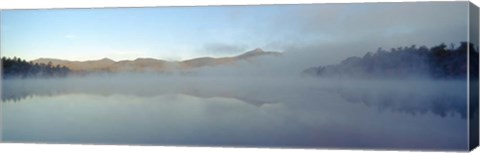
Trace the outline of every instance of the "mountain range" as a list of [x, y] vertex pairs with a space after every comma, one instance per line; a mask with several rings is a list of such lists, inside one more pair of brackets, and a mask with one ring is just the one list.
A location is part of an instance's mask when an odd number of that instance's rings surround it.
[[250, 61], [257, 57], [266, 56], [278, 56], [282, 54], [280, 52], [266, 51], [258, 48], [239, 55], [230, 57], [221, 57], [217, 58], [209, 57], [203, 57], [197, 58], [181, 61], [170, 61], [158, 59], [150, 58], [138, 58], [134, 60], [127, 60], [115, 61], [108, 58], [104, 58], [99, 60], [77, 61], [72, 61], [59, 59], [47, 58], [40, 58], [32, 61], [32, 63], [37, 64], [47, 64], [49, 63], [55, 66], [58, 65], [68, 67], [71, 71], [76, 72], [132, 72], [147, 71], [160, 72], [172, 70], [186, 70], [210, 66], [226, 65], [233, 64], [240, 61]]

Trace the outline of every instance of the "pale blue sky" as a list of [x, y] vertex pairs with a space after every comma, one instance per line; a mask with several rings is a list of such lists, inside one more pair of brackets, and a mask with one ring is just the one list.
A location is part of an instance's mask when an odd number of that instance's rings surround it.
[[[432, 45], [442, 42], [448, 43], [462, 41], [466, 36], [466, 18], [466, 2], [454, 3], [399, 3], [369, 4], [335, 4], [301, 5], [245, 6], [191, 7], [124, 8], [114, 9], [67, 9], [45, 10], [1, 10], [1, 56], [15, 56], [30, 60], [42, 57], [67, 59], [72, 60], [92, 60], [106, 57], [116, 60], [134, 59], [140, 57], [148, 57], [171, 60], [182, 60], [205, 56], [230, 56], [238, 54], [257, 48], [261, 48], [265, 50], [286, 51], [292, 48], [336, 43], [346, 45], [351, 42], [357, 42], [371, 40], [376, 43], [376, 47], [396, 47], [400, 45], [419, 44]], [[438, 38], [438, 34], [448, 36], [444, 38]], [[415, 35], [422, 35], [418, 39]], [[383, 38], [392, 38], [387, 40]]]

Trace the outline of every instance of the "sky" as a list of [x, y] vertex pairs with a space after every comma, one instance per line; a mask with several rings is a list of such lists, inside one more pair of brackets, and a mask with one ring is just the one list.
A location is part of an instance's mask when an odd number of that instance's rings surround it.
[[443, 43], [457, 43], [467, 40], [467, 2], [415, 2], [413, 3], [370, 3], [291, 5], [231, 6], [175, 7], [125, 8], [79, 9], [15, 10], [4, 10], [0, 11], [1, 55], [9, 57], [17, 56], [29, 60], [40, 58], [55, 58], [71, 60], [94, 60], [104, 58], [116, 60], [132, 60], [138, 58], [155, 58], [175, 61], [207, 56], [211, 57], [234, 56], [256, 48], [272, 51], [277, 51], [305, 57], [326, 56], [327, 62], [334, 62], [349, 56], [361, 55], [369, 51], [376, 51], [378, 47], [386, 48], [415, 45], [425, 45], [429, 47]]

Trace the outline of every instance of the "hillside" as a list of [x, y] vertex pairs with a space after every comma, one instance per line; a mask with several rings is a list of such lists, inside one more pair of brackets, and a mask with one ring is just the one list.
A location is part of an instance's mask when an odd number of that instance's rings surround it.
[[375, 53], [369, 52], [362, 57], [351, 57], [344, 60], [338, 64], [308, 68], [301, 73], [308, 76], [310, 76], [344, 78], [377, 78], [381, 77], [388, 78], [398, 78], [421, 77], [444, 79], [450, 79], [454, 78], [459, 79], [466, 79], [468, 65], [467, 60], [467, 54], [468, 46], [470, 49], [470, 62], [475, 64], [470, 64], [471, 74], [478, 75], [478, 51], [476, 51], [474, 45], [463, 42], [457, 47], [452, 46], [448, 48], [445, 44], [443, 44], [430, 48], [430, 49], [424, 46], [417, 48], [417, 46], [393, 48], [389, 51], [387, 51], [380, 49]]
[[116, 61], [106, 58], [98, 60], [80, 61], [71, 61], [58, 59], [46, 58], [42, 58], [31, 61], [32, 63], [41, 64], [48, 64], [49, 62], [53, 65], [58, 65], [67, 67], [74, 72], [132, 72], [147, 71], [162, 72], [172, 70], [185, 70], [198, 68], [202, 67], [211, 66], [226, 65], [235, 63], [239, 61], [248, 61], [254, 58], [264, 56], [277, 56], [282, 54], [278, 52], [264, 51], [261, 49], [256, 49], [236, 56], [230, 57], [222, 57], [218, 58], [208, 57], [203, 57], [197, 58], [181, 61], [168, 61], [159, 59], [149, 58], [138, 58], [134, 60], [128, 60]]

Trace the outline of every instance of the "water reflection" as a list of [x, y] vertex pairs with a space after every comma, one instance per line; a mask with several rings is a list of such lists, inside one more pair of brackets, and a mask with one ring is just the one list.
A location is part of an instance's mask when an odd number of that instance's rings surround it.
[[[176, 89], [167, 89], [160, 87], [153, 88], [148, 87], [148, 89], [138, 86], [133, 85], [122, 89], [113, 87], [116, 85], [108, 86], [95, 86], [93, 84], [81, 87], [74, 86], [70, 86], [63, 81], [49, 80], [7, 80], [3, 82], [2, 91], [2, 102], [19, 102], [27, 98], [31, 98], [37, 96], [54, 96], [68, 94], [86, 94], [106, 96], [117, 94], [124, 94], [138, 96], [154, 96], [172, 93], [189, 95], [204, 98], [225, 98], [236, 99], [256, 106], [260, 106], [267, 104], [277, 103], [277, 101], [271, 101], [259, 99], [255, 99], [255, 97], [243, 97], [236, 95], [230, 91], [219, 91], [211, 92], [205, 90], [201, 90], [197, 88], [185, 88], [174, 90]], [[145, 92], [147, 90], [151, 91]]]
[[[356, 81], [355, 83], [344, 81], [339, 82], [325, 81], [318, 81], [314, 83], [310, 81], [299, 81], [288, 83], [282, 86], [265, 80], [260, 80], [258, 84], [254, 83], [250, 86], [246, 85], [229, 84], [228, 80], [218, 81], [216, 85], [208, 84], [198, 79], [195, 84], [191, 82], [182, 84], [173, 85], [163, 82], [160, 86], [150, 85], [144, 85], [147, 83], [131, 82], [122, 81], [121, 83], [113, 81], [109, 82], [103, 82], [99, 85], [100, 80], [78, 84], [66, 79], [58, 80], [5, 80], [2, 87], [2, 102], [18, 102], [25, 98], [36, 96], [52, 96], [61, 94], [76, 93], [93, 94], [97, 95], [128, 94], [138, 96], [152, 96], [171, 93], [178, 94], [183, 94], [206, 98], [211, 98], [215, 97], [236, 99], [257, 106], [281, 102], [290, 102], [301, 101], [306, 98], [312, 101], [329, 101], [326, 95], [334, 94], [340, 96], [343, 101], [354, 103], [361, 103], [379, 110], [380, 111], [391, 111], [413, 115], [431, 113], [442, 117], [459, 115], [463, 119], [467, 118], [466, 85], [465, 81], [438, 81], [434, 82], [414, 81], [395, 82], [389, 81]], [[219, 87], [223, 84], [228, 88]]]
[[8, 80], [3, 82], [2, 91], [3, 99], [4, 142], [77, 143], [164, 145], [279, 147], [379, 148], [390, 149], [436, 149], [458, 150], [466, 148], [467, 128], [465, 117], [466, 89], [463, 81], [437, 82], [419, 82], [415, 81], [397, 82], [360, 81], [348, 82], [313, 80], [249, 79], [247, 83], [237, 79], [219, 78], [214, 81], [200, 78], [186, 78], [181, 81], [168, 79], [150, 78], [135, 80], [95, 78], [90, 80], [70, 78], [55, 80]]
[[330, 89], [330, 92], [336, 93], [349, 102], [356, 103], [362, 103], [368, 106], [375, 107], [381, 110], [391, 110], [397, 112], [407, 113], [413, 115], [424, 114], [429, 112], [442, 117], [459, 115], [462, 119], [466, 119], [467, 115], [467, 101], [466, 92], [467, 94], [466, 83], [463, 81], [440, 81], [436, 82], [420, 82], [414, 82], [382, 83], [374, 85], [358, 86], [341, 86]]

